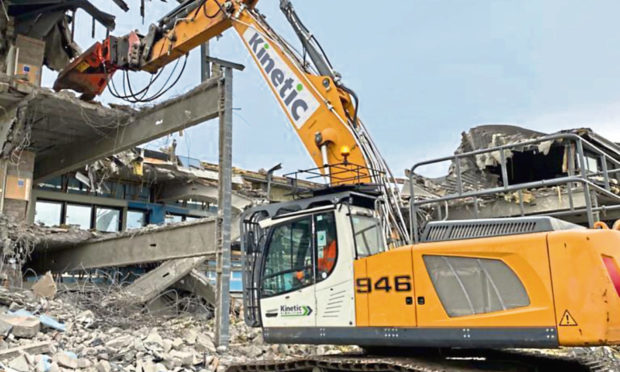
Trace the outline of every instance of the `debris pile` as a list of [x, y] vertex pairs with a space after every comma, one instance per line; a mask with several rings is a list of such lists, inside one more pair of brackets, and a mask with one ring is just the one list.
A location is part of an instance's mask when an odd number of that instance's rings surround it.
[[[85, 294], [59, 293], [53, 300], [37, 296], [31, 291], [11, 291], [0, 287], [0, 335], [3, 339], [0, 343], [0, 367], [7, 371], [59, 371], [68, 370], [104, 372], [113, 371], [159, 372], [164, 371], [224, 371], [228, 365], [255, 360], [295, 357], [346, 351], [351, 349], [321, 346], [285, 345], [264, 345], [259, 329], [248, 328], [239, 315], [239, 310], [231, 318], [231, 341], [229, 349], [217, 349], [214, 343], [213, 322], [205, 313], [173, 312], [151, 313], [143, 309], [124, 307], [115, 308], [109, 297], [84, 299]], [[100, 304], [89, 310], [82, 305], [95, 303]]]
[[[455, 151], [455, 158], [434, 161], [433, 166], [450, 164], [446, 176], [431, 179], [414, 172], [415, 201], [425, 205], [425, 213], [434, 215], [433, 219], [442, 219], [447, 215], [452, 219], [507, 217], [525, 215], [561, 212], [565, 218], [573, 222], [584, 224], [588, 223], [584, 213], [586, 208], [584, 182], [588, 183], [592, 193], [592, 204], [603, 212], [598, 218], [611, 222], [620, 217], [620, 178], [617, 171], [620, 166], [620, 146], [586, 128], [570, 129], [547, 135], [543, 133], [509, 125], [482, 125], [463, 132], [460, 146]], [[440, 198], [448, 199], [440, 207], [423, 202]], [[566, 182], [567, 177], [580, 178], [581, 182]], [[409, 183], [404, 186], [404, 196], [409, 197]], [[507, 146], [499, 151], [499, 146]]]

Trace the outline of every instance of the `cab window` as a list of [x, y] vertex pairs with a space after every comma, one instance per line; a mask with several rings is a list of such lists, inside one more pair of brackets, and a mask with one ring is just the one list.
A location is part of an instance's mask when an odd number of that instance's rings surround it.
[[384, 246], [381, 227], [378, 219], [372, 217], [359, 215], [352, 215], [351, 219], [352, 223], [356, 249], [357, 257], [366, 257], [385, 251]]
[[335, 218], [333, 212], [314, 215], [315, 229], [316, 233], [315, 240], [315, 245], [317, 248], [317, 283], [327, 278], [334, 268], [336, 263], [338, 252]]
[[312, 284], [313, 280], [312, 227], [312, 218], [310, 216], [277, 226], [272, 231], [271, 238], [267, 250], [267, 255], [264, 268], [261, 297], [267, 297], [295, 290]]

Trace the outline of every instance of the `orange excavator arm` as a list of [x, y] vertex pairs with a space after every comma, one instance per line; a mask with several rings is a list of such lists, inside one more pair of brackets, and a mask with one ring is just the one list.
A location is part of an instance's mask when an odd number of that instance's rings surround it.
[[354, 92], [346, 87], [331, 66], [321, 47], [299, 18], [288, 0], [281, 0], [281, 9], [299, 37], [309, 61], [299, 55], [273, 30], [255, 8], [257, 0], [189, 0], [149, 27], [146, 36], [133, 32], [122, 37], [109, 36], [104, 42], [95, 44], [85, 53], [76, 59], [59, 74], [53, 89], [73, 89], [84, 94], [88, 98], [101, 94], [116, 70], [146, 71], [154, 74], [168, 64], [188, 54], [191, 50], [231, 28], [237, 32], [259, 69], [263, 77], [322, 175], [328, 177], [331, 185], [372, 183], [381, 188], [386, 201], [386, 210], [401, 239], [407, 237], [406, 225], [400, 211], [401, 201], [390, 171], [357, 115], [357, 98]]
[[56, 90], [70, 88], [92, 97], [102, 93], [116, 70], [146, 71], [152, 73], [185, 55], [198, 46], [232, 27], [237, 31], [279, 103], [317, 166], [340, 164], [346, 160], [349, 164], [360, 165], [355, 169], [362, 174], [354, 174], [342, 168], [333, 171], [331, 184], [370, 182], [367, 163], [349, 127], [355, 114], [355, 108], [350, 94], [337, 85], [333, 78], [307, 72], [301, 62], [269, 27], [254, 9], [257, 0], [218, 1], [211, 0], [194, 2], [180, 11], [173, 12], [156, 24], [151, 25], [146, 37], [133, 32], [122, 37], [109, 36], [103, 43], [97, 43], [60, 73], [54, 86]]

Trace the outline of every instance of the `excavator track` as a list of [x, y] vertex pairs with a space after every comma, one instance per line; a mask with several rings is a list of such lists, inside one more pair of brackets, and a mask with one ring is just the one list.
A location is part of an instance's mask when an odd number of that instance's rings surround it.
[[616, 359], [597, 348], [578, 348], [578, 349], [551, 355], [536, 350], [438, 350], [414, 351], [412, 356], [390, 356], [366, 354], [349, 354], [313, 356], [283, 360], [264, 361], [248, 364], [239, 364], [230, 366], [226, 372], [249, 372], [304, 371], [322, 372], [333, 371], [351, 371], [362, 372], [366, 371], [383, 372], [429, 372], [450, 371], [465, 372], [488, 371], [560, 371], [564, 372], [581, 371], [589, 371], [596, 372], [620, 370], [620, 365]]

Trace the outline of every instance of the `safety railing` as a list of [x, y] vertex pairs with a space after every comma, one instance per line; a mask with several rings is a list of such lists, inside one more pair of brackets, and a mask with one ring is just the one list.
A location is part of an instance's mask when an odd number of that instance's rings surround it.
[[[326, 188], [349, 185], [353, 186], [356, 185], [377, 186], [373, 182], [378, 179], [383, 174], [381, 171], [353, 163], [347, 162], [300, 170], [282, 175], [288, 180], [292, 192], [288, 195], [295, 198], [305, 196], [305, 194], [316, 188], [316, 184]], [[300, 186], [300, 181], [306, 181], [310, 182], [315, 186], [311, 188]]]
[[[501, 193], [518, 192], [519, 204], [521, 215], [525, 215], [525, 211], [523, 199], [523, 191], [529, 189], [566, 185], [568, 194], [569, 204], [569, 209], [552, 212], [544, 212], [545, 215], [560, 217], [580, 213], [586, 213], [589, 226], [593, 227], [595, 222], [599, 217], [599, 212], [620, 209], [620, 196], [612, 191], [611, 179], [615, 179], [620, 184], [620, 161], [606, 153], [585, 139], [573, 133], [560, 133], [530, 140], [482, 149], [429, 160], [417, 163], [411, 169], [409, 176], [410, 196], [410, 224], [412, 243], [419, 242], [419, 232], [418, 212], [421, 207], [426, 205], [447, 203], [455, 200], [472, 198], [474, 203], [474, 215], [478, 217], [478, 198]], [[568, 167], [567, 176], [515, 184], [509, 184], [506, 153], [514, 149], [543, 143], [549, 141], [565, 141], [566, 150], [568, 154], [567, 158], [572, 159], [576, 157], [579, 167], [575, 170], [575, 162], [568, 160]], [[454, 175], [456, 179], [456, 193], [416, 201], [415, 188], [415, 171], [420, 167], [450, 161], [454, 166]], [[461, 172], [461, 159], [490, 153], [499, 152], [499, 162], [501, 174], [502, 186], [472, 190], [466, 190]], [[578, 189], [580, 185], [584, 193], [585, 208], [575, 208], [573, 193]], [[593, 172], [589, 171], [586, 159], [586, 150], [589, 157], [598, 158], [601, 164], [601, 170]], [[598, 196], [607, 196], [612, 202], [602, 206], [598, 204]], [[609, 169], [608, 164], [612, 164], [614, 169]], [[602, 177], [602, 186], [599, 184]]]

